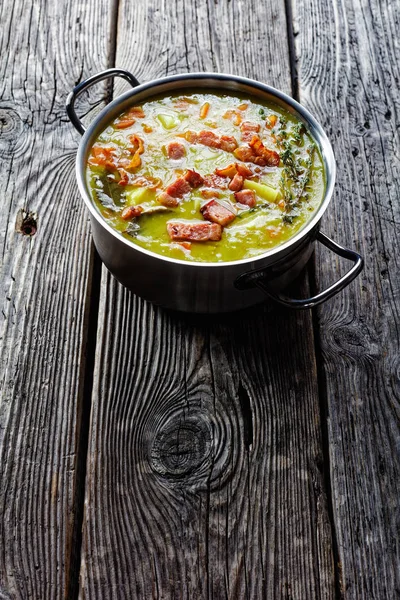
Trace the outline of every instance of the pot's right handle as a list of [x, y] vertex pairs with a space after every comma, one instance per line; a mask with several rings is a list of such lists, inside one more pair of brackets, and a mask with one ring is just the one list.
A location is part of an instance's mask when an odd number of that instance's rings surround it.
[[66, 108], [68, 116], [74, 126], [82, 136], [85, 132], [85, 128], [75, 111], [74, 104], [79, 95], [86, 89], [98, 82], [111, 77], [119, 76], [125, 79], [134, 87], [140, 84], [137, 79], [129, 72], [125, 70], [117, 68], [110, 68], [90, 77], [76, 86], [68, 96], [66, 102]]
[[268, 283], [261, 278], [255, 279], [254, 284], [262, 290], [273, 300], [289, 308], [302, 309], [311, 308], [320, 304], [337, 294], [353, 280], [361, 271], [364, 265], [364, 260], [357, 252], [343, 247], [338, 244], [321, 232], [317, 232], [316, 238], [319, 242], [340, 256], [354, 262], [353, 267], [341, 278], [325, 290], [309, 298], [303, 299], [294, 299], [282, 294], [273, 292], [268, 286]]

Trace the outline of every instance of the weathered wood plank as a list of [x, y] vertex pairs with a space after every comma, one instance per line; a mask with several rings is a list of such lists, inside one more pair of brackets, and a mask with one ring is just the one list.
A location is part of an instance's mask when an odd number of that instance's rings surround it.
[[[323, 354], [321, 367], [326, 396], [335, 524], [337, 535], [343, 595], [349, 599], [392, 599], [400, 597], [399, 506], [400, 488], [399, 323], [400, 209], [399, 114], [400, 50], [398, 40], [400, 12], [398, 3], [387, 1], [348, 0], [319, 3], [296, 0], [297, 45], [301, 99], [320, 119], [332, 140], [338, 163], [337, 192], [322, 228], [340, 242], [359, 249], [366, 259], [366, 267], [361, 277], [342, 294], [341, 300], [326, 304], [318, 312], [321, 345]], [[335, 279], [339, 263], [334, 256], [322, 252], [317, 255], [317, 281], [320, 288]]]
[[[88, 220], [75, 186], [74, 161], [78, 138], [66, 118], [64, 106], [67, 92], [83, 76], [108, 63], [109, 32], [107, 17], [109, 2], [28, 2], [17, 1], [0, 5], [0, 53], [2, 57], [0, 69], [0, 150], [2, 205], [0, 220], [1, 267], [0, 406], [0, 597], [18, 599], [71, 598], [71, 565], [74, 559], [76, 495], [80, 470], [77, 459], [83, 402], [84, 366], [93, 257]], [[22, 232], [14, 231], [19, 209], [36, 214], [33, 221], [19, 222]], [[92, 103], [91, 99], [81, 104], [84, 113]]]
[[[88, 464], [80, 595], [86, 598], [252, 598], [334, 598], [333, 564], [330, 526], [324, 491], [317, 382], [310, 315], [262, 307], [237, 315], [211, 318], [179, 315], [156, 308], [127, 292], [103, 271]], [[290, 80], [284, 7], [271, 2], [156, 2], [149, 0], [140, 3], [122, 2], [119, 11], [117, 65], [131, 69], [140, 80], [191, 70], [220, 70], [253, 76], [289, 91]]]

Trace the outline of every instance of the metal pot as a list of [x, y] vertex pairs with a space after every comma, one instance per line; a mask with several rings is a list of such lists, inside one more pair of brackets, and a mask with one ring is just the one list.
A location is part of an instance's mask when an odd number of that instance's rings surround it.
[[[363, 259], [358, 253], [340, 246], [319, 231], [320, 221], [332, 197], [336, 168], [332, 149], [324, 130], [308, 111], [287, 95], [267, 85], [248, 79], [231, 75], [200, 73], [177, 75], [140, 84], [132, 74], [122, 69], [109, 69], [91, 77], [74, 88], [67, 100], [67, 113], [74, 126], [83, 136], [77, 153], [76, 170], [79, 189], [89, 210], [95, 246], [104, 264], [121, 283], [143, 298], [166, 307], [188, 312], [213, 313], [237, 310], [262, 302], [266, 296], [286, 306], [294, 308], [309, 308], [321, 303], [339, 292], [355, 278], [363, 268]], [[326, 174], [326, 190], [324, 200], [310, 221], [293, 237], [281, 245], [257, 257], [223, 263], [192, 263], [161, 256], [136, 245], [123, 237], [108, 225], [92, 202], [86, 181], [85, 172], [89, 151], [97, 137], [107, 124], [132, 105], [142, 103], [156, 95], [181, 93], [194, 88], [198, 90], [211, 90], [247, 94], [263, 101], [272, 102], [294, 114], [305, 124], [319, 147], [324, 162]], [[352, 261], [354, 265], [346, 274], [330, 287], [314, 296], [306, 299], [291, 299], [280, 292], [300, 273], [314, 250], [316, 240], [337, 254]], [[135, 88], [117, 98], [105, 107], [86, 130], [74, 110], [74, 102], [83, 90], [100, 81], [113, 76], [121, 76]]]

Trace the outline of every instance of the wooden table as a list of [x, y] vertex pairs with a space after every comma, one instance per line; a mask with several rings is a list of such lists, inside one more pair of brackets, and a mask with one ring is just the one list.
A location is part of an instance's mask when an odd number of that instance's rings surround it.
[[[400, 454], [399, 401], [400, 197], [399, 128], [400, 5], [390, 0], [296, 1], [248, 0], [108, 0], [15, 2], [1, 3], [1, 96], [0, 111], [2, 294], [0, 385], [0, 599], [121, 599], [338, 599], [392, 600], [400, 597], [399, 534]], [[365, 271], [341, 295], [312, 312], [291, 312], [269, 304], [238, 314], [211, 318], [171, 313], [151, 305], [123, 289], [101, 265], [92, 245], [87, 213], [75, 185], [74, 161], [79, 138], [67, 119], [64, 106], [67, 93], [79, 81], [114, 64], [131, 70], [140, 81], [188, 71], [219, 71], [249, 76], [289, 92], [315, 114], [331, 138], [338, 164], [336, 192], [323, 222], [323, 232], [366, 256]], [[329, 285], [348, 265], [320, 247], [294, 291], [299, 295]], [[80, 105], [81, 115], [98, 110], [110, 99], [109, 90], [100, 84]]]

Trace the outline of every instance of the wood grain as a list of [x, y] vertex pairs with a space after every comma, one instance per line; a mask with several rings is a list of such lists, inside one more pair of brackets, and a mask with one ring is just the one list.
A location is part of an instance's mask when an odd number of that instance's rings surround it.
[[[24, 599], [71, 598], [71, 566], [74, 560], [76, 493], [80, 484], [78, 456], [81, 417], [85, 400], [83, 394], [85, 355], [93, 255], [87, 217], [75, 185], [74, 162], [78, 139], [66, 117], [64, 105], [67, 93], [82, 77], [107, 64], [109, 31], [105, 17], [108, 3], [33, 2], [28, 4], [18, 1], [0, 5], [0, 51], [2, 58], [0, 69], [0, 151], [2, 202], [0, 225], [1, 268], [0, 411], [0, 598]], [[81, 102], [81, 110], [86, 113], [94, 102], [92, 97]]]
[[[360, 278], [344, 291], [339, 300], [324, 305], [318, 312], [320, 345], [322, 349], [321, 378], [326, 398], [334, 516], [337, 535], [343, 597], [350, 599], [392, 599], [400, 597], [399, 505], [400, 489], [400, 384], [399, 380], [400, 204], [399, 120], [400, 116], [399, 83], [400, 48], [397, 42], [400, 12], [398, 3], [359, 0], [325, 3], [296, 0], [296, 34], [301, 100], [318, 116], [332, 141], [338, 164], [337, 191], [322, 228], [339, 242], [359, 250], [366, 258], [365, 270]], [[317, 255], [316, 275], [318, 286], [323, 287], [336, 278], [339, 266], [336, 257], [323, 252]]]
[[[87, 474], [81, 578], [81, 598], [233, 598], [331, 599], [335, 597], [331, 532], [324, 486], [318, 394], [311, 316], [306, 313], [295, 314], [266, 306], [236, 315], [207, 318], [174, 314], [153, 306], [125, 291], [104, 269], [102, 283]], [[218, 70], [254, 76], [289, 92], [290, 75], [284, 6], [265, 2], [156, 2], [149, 0], [139, 3], [121, 2], [116, 53], [117, 65], [132, 70], [140, 80], [191, 70]]]

